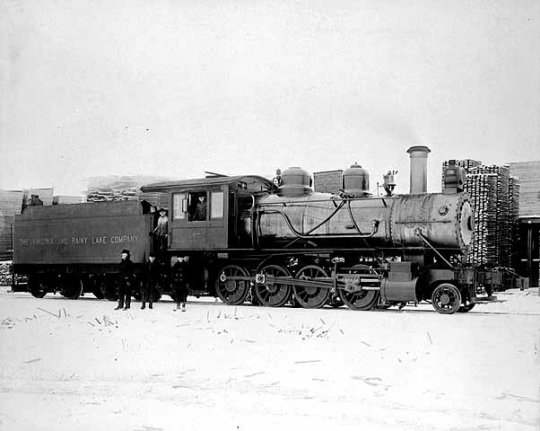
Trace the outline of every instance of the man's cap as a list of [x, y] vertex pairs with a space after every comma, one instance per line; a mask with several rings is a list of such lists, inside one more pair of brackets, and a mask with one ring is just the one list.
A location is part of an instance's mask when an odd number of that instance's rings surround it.
[[123, 249], [121, 253], [122, 254], [126, 253], [124, 254], [130, 254], [129, 250], [125, 249]]

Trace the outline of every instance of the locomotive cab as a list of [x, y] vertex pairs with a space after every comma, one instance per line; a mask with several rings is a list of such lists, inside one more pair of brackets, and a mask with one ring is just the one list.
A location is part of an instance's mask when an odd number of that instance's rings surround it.
[[267, 193], [272, 187], [272, 182], [262, 177], [250, 176], [237, 176], [233, 177], [217, 177], [155, 184], [143, 187], [142, 192], [163, 192], [168, 193], [171, 204], [171, 213], [169, 219], [169, 251], [202, 252], [225, 252], [233, 248], [251, 248], [253, 244], [251, 228], [251, 212], [255, 201], [253, 196], [258, 193]]

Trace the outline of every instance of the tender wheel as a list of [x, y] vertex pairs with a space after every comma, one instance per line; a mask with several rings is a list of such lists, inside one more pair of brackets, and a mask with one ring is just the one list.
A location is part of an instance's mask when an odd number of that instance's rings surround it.
[[448, 283], [443, 283], [438, 286], [434, 290], [431, 298], [433, 306], [437, 312], [444, 314], [452, 314], [456, 312], [460, 308], [461, 304], [461, 295], [457, 287], [452, 284]]
[[65, 297], [69, 299], [75, 300], [79, 298], [83, 292], [83, 281], [79, 277], [73, 276], [63, 276], [61, 282], [61, 294]]
[[[288, 284], [272, 283], [267, 282], [263, 283], [256, 283], [254, 289], [256, 298], [259, 300], [262, 305], [273, 307], [279, 307], [284, 305], [290, 298], [292, 291], [292, 286]], [[275, 276], [279, 276], [292, 277], [288, 270], [286, 268], [276, 265], [268, 265], [257, 271], [259, 273]]]
[[99, 290], [101, 291], [104, 298], [110, 301], [114, 301], [118, 300], [118, 293], [116, 280], [112, 277], [104, 276], [98, 282], [99, 286]]
[[32, 296], [39, 298], [43, 298], [46, 294], [48, 290], [46, 285], [41, 278], [37, 275], [30, 275], [28, 281], [28, 289]]
[[[367, 290], [353, 291], [349, 292], [345, 289], [340, 289], [340, 294], [341, 298], [347, 307], [356, 310], [361, 310], [365, 311], [371, 309], [378, 303], [380, 292], [373, 290]], [[352, 267], [351, 274], [365, 273], [372, 273], [370, 268], [364, 265], [357, 265]]]
[[88, 278], [83, 282], [85, 291], [91, 291], [94, 296], [98, 299], [104, 299], [104, 295], [100, 288], [100, 281], [94, 278]]
[[[296, 299], [301, 306], [305, 308], [320, 308], [324, 306], [330, 297], [331, 290], [331, 286], [329, 283], [329, 288], [319, 287], [311, 287], [295, 286], [294, 291]], [[302, 280], [328, 279], [328, 275], [324, 269], [315, 265], [308, 265], [298, 271], [295, 278]]]
[[216, 280], [216, 291], [220, 299], [224, 302], [231, 305], [237, 305], [243, 303], [249, 292], [250, 284], [248, 280], [241, 278], [248, 277], [249, 274], [245, 268], [235, 265], [228, 265], [221, 269]]

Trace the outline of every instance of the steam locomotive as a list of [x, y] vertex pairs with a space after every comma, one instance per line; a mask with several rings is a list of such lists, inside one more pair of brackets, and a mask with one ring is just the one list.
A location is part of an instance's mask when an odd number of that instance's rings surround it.
[[[318, 193], [312, 192], [310, 175], [301, 168], [289, 168], [271, 180], [258, 176], [219, 176], [202, 179], [158, 183], [141, 187], [142, 193], [159, 193], [167, 196], [169, 215], [167, 246], [158, 253], [164, 265], [161, 293], [172, 294], [166, 278], [171, 260], [177, 255], [188, 256], [196, 277], [192, 293], [197, 295], [214, 294], [227, 304], [236, 305], [247, 302], [273, 307], [292, 305], [310, 308], [346, 306], [356, 310], [381, 309], [428, 301], [440, 314], [471, 310], [481, 299], [477, 295], [478, 285], [495, 285], [501, 281], [496, 272], [473, 267], [463, 263], [474, 229], [473, 215], [467, 195], [462, 192], [462, 177], [458, 167], [450, 167], [442, 193], [426, 193], [426, 162], [429, 148], [418, 146], [408, 149], [411, 159], [411, 194], [394, 196], [392, 175], [385, 177], [386, 196], [369, 195], [369, 176], [366, 170], [355, 164], [343, 172], [340, 194]], [[99, 297], [114, 298], [116, 263], [121, 249], [130, 247], [132, 258], [141, 277], [148, 254], [158, 248], [150, 233], [155, 224], [157, 208], [145, 202], [108, 202], [65, 206], [27, 208], [15, 221], [14, 272], [29, 275], [28, 290], [37, 296], [57, 290], [72, 299], [89, 290]], [[199, 199], [207, 202], [204, 217], [194, 217]]]

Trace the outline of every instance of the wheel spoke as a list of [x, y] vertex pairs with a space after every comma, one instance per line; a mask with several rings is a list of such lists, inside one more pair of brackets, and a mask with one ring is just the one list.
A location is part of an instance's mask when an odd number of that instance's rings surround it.
[[432, 296], [432, 304], [435, 310], [443, 314], [452, 314], [459, 310], [461, 306], [461, 295], [457, 287], [450, 283], [442, 283], [434, 289]]
[[[346, 306], [355, 310], [363, 310], [363, 311], [372, 309], [377, 303], [379, 299], [380, 292], [375, 290], [362, 290], [349, 292], [344, 289], [340, 289], [339, 292], [341, 299]], [[351, 274], [366, 273], [366, 271], [371, 273], [369, 268], [364, 265], [353, 266], [350, 272]]]
[[249, 283], [244, 280], [237, 280], [233, 277], [246, 277], [248, 274], [247, 270], [237, 265], [228, 265], [221, 270], [216, 280], [216, 291], [221, 300], [226, 303], [232, 305], [237, 305], [243, 303], [249, 292]]
[[[325, 288], [316, 286], [312, 287], [294, 286], [294, 292], [297, 300], [303, 308], [320, 308], [324, 306], [329, 298], [331, 289], [330, 288]], [[315, 280], [318, 278], [326, 278], [329, 276], [324, 269], [315, 265], [309, 265], [297, 271], [296, 278], [302, 280]]]
[[[254, 288], [255, 294], [258, 299], [263, 305], [273, 307], [279, 307], [284, 305], [290, 298], [292, 290], [289, 284], [272, 283], [268, 281], [264, 283], [256, 283]], [[289, 271], [284, 267], [277, 265], [268, 265], [256, 271], [259, 273], [273, 276], [290, 277]]]

